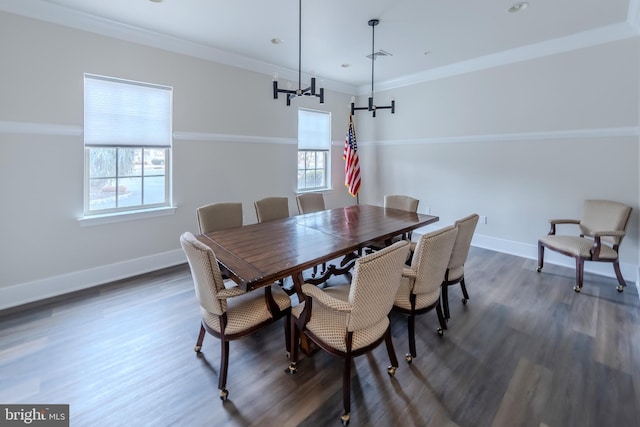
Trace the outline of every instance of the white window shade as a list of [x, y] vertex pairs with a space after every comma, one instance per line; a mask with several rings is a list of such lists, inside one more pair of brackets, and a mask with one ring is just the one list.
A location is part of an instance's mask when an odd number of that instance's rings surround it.
[[85, 74], [84, 87], [84, 141], [87, 146], [136, 146], [171, 147], [172, 88], [164, 86], [143, 83]]
[[330, 113], [324, 112], [299, 109], [298, 114], [298, 150], [329, 150], [331, 143], [331, 134]]

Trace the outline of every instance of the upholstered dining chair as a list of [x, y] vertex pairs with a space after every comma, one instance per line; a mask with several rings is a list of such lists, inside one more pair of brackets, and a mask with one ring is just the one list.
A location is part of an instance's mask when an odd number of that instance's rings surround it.
[[242, 203], [238, 202], [220, 202], [208, 204], [200, 207], [196, 210], [200, 233], [207, 233], [232, 228], [241, 227], [243, 224], [243, 218]]
[[[538, 272], [542, 271], [544, 259], [544, 249], [547, 248], [567, 256], [575, 258], [576, 267], [576, 284], [574, 288], [574, 292], [580, 292], [583, 286], [584, 266], [584, 261], [608, 262], [613, 264], [614, 271], [618, 282], [617, 291], [622, 292], [626, 284], [620, 270], [618, 255], [619, 247], [625, 234], [632, 208], [619, 202], [604, 200], [584, 200], [582, 219], [550, 219], [550, 230], [548, 235], [541, 237], [538, 242]], [[568, 224], [579, 225], [580, 235], [556, 235], [556, 226]]]
[[354, 267], [351, 283], [338, 284], [324, 289], [306, 283], [302, 285], [303, 301], [293, 308], [291, 320], [292, 343], [289, 373], [297, 372], [298, 343], [301, 331], [319, 347], [331, 354], [344, 359], [343, 378], [343, 412], [341, 418], [343, 424], [348, 425], [350, 418], [350, 391], [352, 358], [374, 350], [384, 339], [391, 364], [388, 368], [388, 373], [393, 376], [399, 364], [394, 351], [390, 329], [389, 313], [392, 307], [395, 294], [400, 284], [401, 271], [409, 249], [409, 242], [400, 241], [384, 249], [362, 257], [357, 260]]
[[[385, 195], [383, 207], [391, 209], [396, 209], [414, 213], [416, 212], [419, 204], [419, 200], [409, 196], [403, 195]], [[411, 232], [399, 236], [395, 236], [390, 239], [373, 242], [368, 246], [370, 250], [379, 250], [399, 240], [411, 240], [412, 236]]]
[[415, 315], [423, 314], [435, 308], [440, 325], [436, 332], [441, 336], [447, 328], [440, 303], [441, 286], [447, 267], [458, 231], [453, 225], [421, 236], [416, 245], [410, 267], [404, 267], [401, 281], [392, 310], [408, 316], [408, 328], [409, 352], [405, 357], [409, 364], [416, 356], [415, 333]]
[[316, 212], [320, 211], [325, 210], [325, 206], [324, 197], [321, 193], [302, 193], [304, 194], [299, 194], [296, 198], [299, 214], [303, 214]]
[[463, 294], [462, 304], [466, 304], [469, 298], [465, 283], [464, 268], [469, 252], [472, 239], [474, 233], [480, 216], [474, 213], [454, 222], [454, 226], [458, 231], [442, 284], [442, 296], [441, 296], [445, 320], [450, 318], [448, 295], [448, 287], [459, 283]]
[[180, 236], [180, 242], [189, 263], [196, 295], [200, 305], [201, 319], [200, 331], [194, 350], [200, 353], [206, 332], [219, 339], [221, 352], [218, 387], [220, 399], [224, 401], [229, 396], [226, 387], [229, 359], [229, 342], [249, 335], [281, 318], [285, 317], [285, 340], [287, 352], [290, 352], [290, 322], [291, 302], [287, 294], [277, 286], [270, 286], [250, 292], [243, 291], [232, 281], [222, 279], [215, 254], [212, 249], [197, 240], [192, 233], [186, 232]]
[[288, 197], [267, 197], [254, 202], [258, 222], [260, 223], [289, 217]]

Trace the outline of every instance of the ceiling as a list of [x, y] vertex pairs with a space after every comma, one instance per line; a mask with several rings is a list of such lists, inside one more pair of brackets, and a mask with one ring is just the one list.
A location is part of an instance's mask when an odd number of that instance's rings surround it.
[[[338, 89], [363, 91], [371, 87], [371, 61], [367, 56], [372, 52], [372, 28], [366, 23], [374, 17], [381, 21], [375, 29], [375, 51], [382, 49], [392, 55], [375, 60], [375, 86], [401, 84], [402, 80], [489, 58], [495, 59], [520, 52], [553, 52], [559, 45], [567, 49], [638, 35], [640, 0], [528, 0], [528, 6], [516, 13], [507, 12], [516, 0], [303, 0], [301, 73], [316, 75], [322, 84]], [[277, 73], [296, 82], [298, 74], [298, 0], [292, 0], [47, 0], [0, 0], [0, 10], [11, 12], [218, 61], [269, 74]], [[282, 43], [274, 44], [271, 39], [280, 39]]]

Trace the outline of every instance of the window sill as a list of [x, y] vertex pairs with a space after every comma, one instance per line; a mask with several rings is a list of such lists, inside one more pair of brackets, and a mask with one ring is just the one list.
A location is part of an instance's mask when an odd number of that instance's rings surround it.
[[81, 227], [107, 224], [112, 223], [128, 221], [161, 216], [172, 215], [174, 214], [177, 208], [175, 207], [164, 207], [159, 208], [122, 212], [98, 215], [91, 215], [78, 218], [78, 222]]

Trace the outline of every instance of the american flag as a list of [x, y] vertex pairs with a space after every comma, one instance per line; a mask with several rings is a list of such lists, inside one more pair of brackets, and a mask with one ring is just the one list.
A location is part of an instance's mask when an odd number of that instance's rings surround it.
[[355, 130], [352, 115], [349, 114], [348, 132], [346, 137], [343, 155], [343, 159], [345, 160], [345, 184], [349, 192], [352, 196], [356, 197], [360, 187], [361, 183], [359, 160], [357, 152], [357, 147]]

